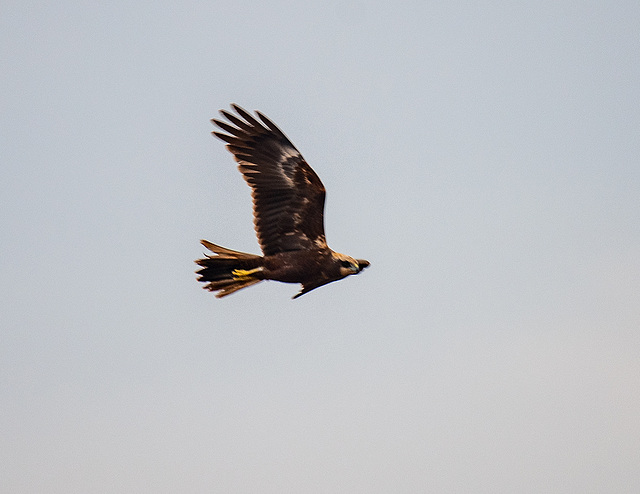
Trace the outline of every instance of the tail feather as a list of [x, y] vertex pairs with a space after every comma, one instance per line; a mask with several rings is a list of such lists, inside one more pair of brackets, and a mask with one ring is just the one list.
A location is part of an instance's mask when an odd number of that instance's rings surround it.
[[212, 243], [205, 240], [201, 240], [202, 245], [212, 252], [212, 255], [206, 253], [206, 257], [195, 261], [201, 268], [196, 272], [199, 276], [198, 281], [205, 283], [204, 288], [216, 293], [216, 297], [220, 298], [257, 283], [264, 279], [261, 271], [263, 259], [261, 256], [231, 250]]

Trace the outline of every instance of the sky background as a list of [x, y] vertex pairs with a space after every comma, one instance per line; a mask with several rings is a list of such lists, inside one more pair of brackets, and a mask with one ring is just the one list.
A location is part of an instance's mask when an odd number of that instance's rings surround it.
[[[640, 493], [640, 5], [637, 1], [441, 2], [273, 2], [75, 2], [3, 1], [0, 11], [0, 493], [283, 493], [453, 493]], [[299, 286], [266, 282], [218, 301], [196, 281], [194, 260], [202, 256], [201, 237], [239, 251], [260, 252], [253, 232], [250, 192], [208, 120], [232, 102], [263, 112], [281, 127], [321, 177], [328, 191], [325, 219], [328, 242], [334, 250], [372, 261], [369, 270], [291, 301]]]

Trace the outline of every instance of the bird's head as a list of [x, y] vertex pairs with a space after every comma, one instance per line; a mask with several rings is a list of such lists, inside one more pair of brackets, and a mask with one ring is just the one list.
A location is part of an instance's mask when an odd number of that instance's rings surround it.
[[333, 255], [334, 259], [338, 262], [340, 275], [343, 277], [350, 275], [357, 274], [371, 264], [368, 261], [360, 259], [355, 259], [349, 256], [342, 254], [334, 252]]

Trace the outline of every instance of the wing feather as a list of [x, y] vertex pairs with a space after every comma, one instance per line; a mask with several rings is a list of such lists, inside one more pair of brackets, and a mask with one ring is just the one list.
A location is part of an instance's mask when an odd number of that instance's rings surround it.
[[260, 112], [256, 112], [258, 119], [237, 105], [231, 104], [237, 115], [226, 110], [219, 111], [228, 122], [213, 118], [211, 122], [225, 132], [213, 131], [214, 135], [227, 143], [227, 148], [239, 164], [239, 169], [252, 191], [255, 230], [264, 255], [295, 250], [326, 248], [323, 220], [325, 189], [320, 179], [287, 137], [273, 122]]

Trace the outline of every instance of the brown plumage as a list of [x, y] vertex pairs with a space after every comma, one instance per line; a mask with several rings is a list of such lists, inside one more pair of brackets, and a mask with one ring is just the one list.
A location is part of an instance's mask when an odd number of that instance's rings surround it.
[[205, 289], [217, 292], [215, 297], [222, 297], [266, 279], [302, 284], [302, 289], [293, 299], [323, 285], [360, 272], [369, 265], [369, 261], [352, 258], [332, 251], [326, 243], [323, 221], [325, 190], [322, 182], [295, 147], [276, 125], [260, 112], [256, 112], [259, 120], [242, 108], [233, 103], [232, 107], [238, 115], [225, 110], [219, 111], [228, 121], [212, 120], [223, 132], [214, 130], [213, 134], [227, 143], [226, 148], [233, 154], [239, 169], [252, 191], [255, 231], [264, 256], [243, 253], [221, 247], [204, 240], [200, 242], [213, 253], [195, 262], [201, 266], [197, 273]]

